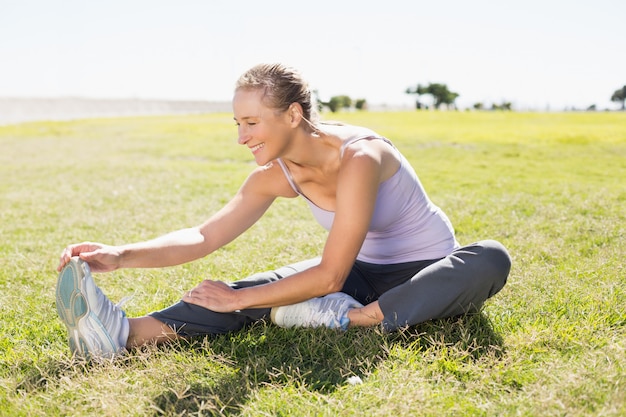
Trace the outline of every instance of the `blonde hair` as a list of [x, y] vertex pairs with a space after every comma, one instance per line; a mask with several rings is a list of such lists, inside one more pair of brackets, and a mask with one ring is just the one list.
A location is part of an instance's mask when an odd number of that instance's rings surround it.
[[253, 67], [240, 76], [236, 84], [235, 91], [241, 89], [258, 89], [263, 91], [263, 99], [268, 106], [280, 111], [286, 111], [292, 103], [298, 103], [302, 107], [303, 117], [309, 126], [315, 128], [314, 124], [317, 120], [318, 116], [313, 104], [313, 98], [307, 82], [305, 81], [300, 72], [293, 68], [282, 64], [277, 63], [275, 64], [260, 64]]

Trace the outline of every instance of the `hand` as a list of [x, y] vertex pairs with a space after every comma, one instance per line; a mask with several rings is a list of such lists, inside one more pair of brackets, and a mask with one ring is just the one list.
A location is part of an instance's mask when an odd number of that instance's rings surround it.
[[119, 258], [120, 254], [116, 247], [105, 245], [98, 243], [84, 242], [82, 243], [70, 245], [64, 249], [60, 257], [59, 264], [57, 268], [58, 273], [69, 262], [72, 257], [78, 256], [88, 264], [92, 272], [109, 272], [119, 268]]
[[220, 281], [205, 280], [191, 290], [184, 293], [182, 301], [200, 306], [216, 312], [221, 312], [225, 313], [235, 311], [239, 309], [237, 305], [237, 290], [235, 290], [225, 283]]

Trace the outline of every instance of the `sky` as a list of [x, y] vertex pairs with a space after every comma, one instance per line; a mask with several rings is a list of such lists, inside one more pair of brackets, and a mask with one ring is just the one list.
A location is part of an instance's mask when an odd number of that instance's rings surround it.
[[413, 106], [415, 97], [404, 94], [408, 87], [436, 82], [446, 84], [450, 90], [459, 94], [457, 105], [462, 109], [480, 101], [485, 104], [511, 102], [516, 109], [559, 110], [566, 108], [619, 108], [610, 98], [614, 91], [626, 84], [626, 1], [622, 0], [427, 0], [319, 0], [313, 1], [277, 0], [0, 0], [0, 97], [79, 97], [230, 101], [236, 79], [251, 66], [261, 62], [281, 62], [298, 68], [324, 101], [337, 94], [366, 99], [371, 105]]

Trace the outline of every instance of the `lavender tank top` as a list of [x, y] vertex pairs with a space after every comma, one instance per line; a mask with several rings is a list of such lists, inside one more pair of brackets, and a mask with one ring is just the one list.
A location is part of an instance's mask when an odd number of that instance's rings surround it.
[[[361, 261], [377, 264], [391, 264], [443, 258], [460, 246], [455, 238], [451, 223], [443, 211], [431, 202], [411, 165], [389, 140], [381, 136], [369, 136], [357, 137], [344, 142], [341, 149], [342, 157], [345, 147], [359, 140], [379, 139], [388, 143], [397, 151], [400, 161], [400, 167], [394, 175], [380, 184], [375, 205], [375, 209], [366, 238], [357, 257]], [[300, 191], [284, 161], [277, 160], [293, 190], [306, 200], [316, 220], [327, 230], [331, 229], [335, 213], [319, 207]]]

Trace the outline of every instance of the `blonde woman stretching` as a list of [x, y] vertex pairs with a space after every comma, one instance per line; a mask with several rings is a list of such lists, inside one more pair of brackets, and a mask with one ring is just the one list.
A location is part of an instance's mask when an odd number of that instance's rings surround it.
[[[236, 331], [257, 320], [269, 318], [279, 326], [326, 327], [345, 329], [350, 326], [381, 326], [388, 331], [430, 320], [475, 311], [504, 286], [512, 263], [506, 249], [496, 241], [486, 240], [460, 247], [447, 216], [430, 201], [412, 167], [389, 139], [361, 126], [319, 123], [314, 116], [310, 89], [297, 71], [281, 64], [255, 66], [238, 78], [233, 99], [234, 118], [238, 127], [238, 144], [248, 147], [258, 166], [253, 170], [229, 203], [198, 226], [176, 231], [152, 240], [118, 246], [90, 243], [71, 244], [63, 250], [58, 268], [57, 310], [68, 329], [71, 350], [78, 355], [92, 357], [117, 355], [134, 346], [193, 336]], [[230, 283], [206, 279], [184, 294], [180, 302], [143, 317], [129, 318], [98, 289], [91, 274], [126, 268], [158, 268], [186, 263], [209, 255], [244, 233], [279, 198], [304, 197], [317, 221], [329, 231], [321, 256]]]

